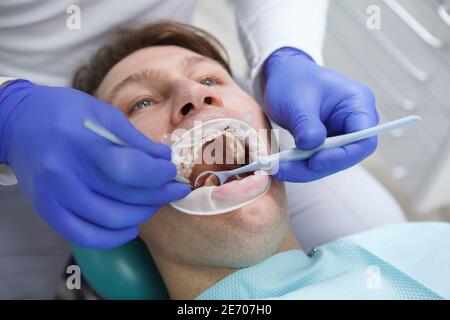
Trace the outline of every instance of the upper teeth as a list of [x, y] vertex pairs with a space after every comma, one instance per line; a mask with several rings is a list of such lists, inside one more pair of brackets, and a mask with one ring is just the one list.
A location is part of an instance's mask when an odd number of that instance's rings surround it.
[[[213, 142], [216, 138], [226, 139], [226, 153], [231, 152], [232, 159], [235, 163], [244, 164], [245, 162], [245, 142], [248, 140], [249, 154], [249, 159], [256, 159], [258, 150], [256, 144], [260, 141], [253, 141], [257, 139], [246, 139], [250, 136], [250, 130], [243, 130], [234, 124], [229, 122], [223, 122], [219, 123], [216, 123], [213, 127], [203, 131], [200, 137], [193, 135], [188, 135], [183, 138], [171, 147], [178, 150], [174, 154], [173, 161], [176, 165], [178, 174], [187, 178], [191, 176], [194, 166], [200, 163], [204, 163], [203, 155], [202, 153], [204, 145], [209, 142]], [[179, 152], [179, 148], [182, 148], [181, 153]], [[229, 161], [230, 159], [225, 160]]]

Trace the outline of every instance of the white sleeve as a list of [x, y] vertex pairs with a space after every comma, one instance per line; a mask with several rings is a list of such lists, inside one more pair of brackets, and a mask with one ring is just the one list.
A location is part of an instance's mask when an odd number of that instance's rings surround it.
[[297, 48], [307, 53], [319, 64], [323, 63], [322, 51], [326, 27], [328, 0], [269, 0], [265, 1], [253, 0], [239, 1], [235, 0], [234, 4], [240, 39], [251, 71], [250, 76], [252, 92], [258, 103], [262, 104], [262, 76], [261, 71], [264, 61], [276, 50], [283, 47], [290, 47]]
[[14, 80], [17, 78], [8, 77], [0, 76], [0, 86], [4, 83], [8, 81]]
[[[5, 165], [0, 164], [0, 185], [13, 185], [17, 183], [17, 180], [15, 176], [9, 167]], [[8, 77], [4, 77], [0, 76], [0, 85], [8, 81], [15, 80], [15, 78]]]
[[7, 166], [2, 164], [0, 164], [0, 186], [2, 185], [6, 186], [11, 185], [15, 185], [17, 182], [17, 180], [14, 174], [11, 169]]

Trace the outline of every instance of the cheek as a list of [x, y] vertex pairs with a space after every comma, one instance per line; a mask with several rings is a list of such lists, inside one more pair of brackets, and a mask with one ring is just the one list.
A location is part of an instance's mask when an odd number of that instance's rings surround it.
[[170, 134], [169, 121], [168, 116], [163, 113], [155, 112], [148, 112], [142, 111], [137, 114], [130, 117], [129, 119], [132, 124], [140, 131], [149, 138], [157, 142], [166, 144], [170, 144]]
[[246, 122], [250, 124], [255, 128], [268, 128], [265, 115], [261, 108], [251, 96], [241, 90], [236, 90], [232, 92], [224, 92], [222, 98], [226, 107], [228, 111], [235, 115], [241, 120]]
[[140, 226], [140, 236], [150, 248], [162, 252], [167, 251], [169, 246], [177, 241], [176, 234], [174, 231], [182, 231], [183, 223], [180, 218], [180, 214], [175, 211], [170, 205], [166, 205], [158, 211], [146, 222]]

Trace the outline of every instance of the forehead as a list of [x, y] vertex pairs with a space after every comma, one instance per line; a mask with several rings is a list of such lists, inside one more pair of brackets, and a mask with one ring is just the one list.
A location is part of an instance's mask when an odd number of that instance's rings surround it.
[[218, 62], [187, 49], [176, 46], [169, 45], [167, 46], [154, 46], [141, 49], [132, 53], [114, 65], [104, 78], [98, 90], [99, 93], [106, 90], [104, 84], [112, 85], [124, 79], [128, 76], [143, 70], [156, 70], [169, 71], [173, 72], [177, 70], [182, 70], [191, 64], [206, 63], [220, 65]]

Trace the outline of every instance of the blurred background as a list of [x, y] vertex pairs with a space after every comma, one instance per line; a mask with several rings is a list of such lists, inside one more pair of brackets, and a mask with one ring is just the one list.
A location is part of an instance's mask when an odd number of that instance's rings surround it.
[[[330, 0], [327, 31], [324, 50], [325, 65], [367, 85], [374, 90], [382, 122], [417, 113], [423, 120], [421, 124], [405, 131], [399, 130], [380, 138], [377, 152], [362, 164], [390, 190], [400, 203], [410, 220], [450, 220], [450, 0]], [[247, 77], [248, 67], [240, 46], [230, 0], [199, 0], [194, 22], [198, 26], [210, 31], [224, 43], [229, 53], [234, 74], [239, 77]], [[367, 24], [368, 17], [379, 11], [380, 28], [369, 28]]]

